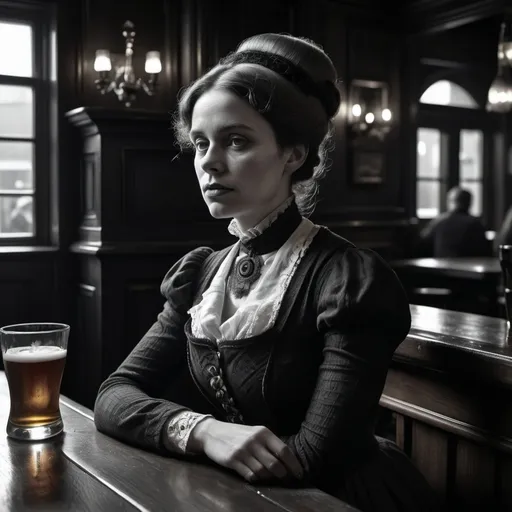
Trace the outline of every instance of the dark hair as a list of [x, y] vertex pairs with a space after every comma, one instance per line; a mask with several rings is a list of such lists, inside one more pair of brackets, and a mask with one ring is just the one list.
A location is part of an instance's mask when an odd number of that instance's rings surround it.
[[451, 189], [448, 193], [454, 204], [455, 209], [461, 211], [468, 212], [470, 208], [472, 200], [472, 194], [469, 190], [456, 186]]
[[324, 98], [307, 94], [285, 77], [261, 65], [250, 63], [229, 63], [230, 55], [183, 91], [180, 97], [174, 127], [176, 138], [182, 149], [191, 147], [189, 136], [194, 106], [201, 95], [212, 89], [228, 90], [246, 101], [264, 117], [272, 127], [278, 144], [283, 148], [299, 144], [305, 144], [309, 149], [305, 162], [292, 176], [292, 188], [301, 213], [308, 216], [313, 210], [319, 182], [328, 170], [327, 155], [333, 129], [332, 118], [338, 109], [340, 102], [339, 93], [335, 87], [337, 76], [333, 63], [320, 46], [310, 40], [289, 35], [268, 33], [252, 36], [241, 43], [235, 53], [254, 51], [283, 57], [309, 75], [314, 83], [330, 85], [336, 97], [328, 99], [334, 104], [331, 112], [326, 111]]

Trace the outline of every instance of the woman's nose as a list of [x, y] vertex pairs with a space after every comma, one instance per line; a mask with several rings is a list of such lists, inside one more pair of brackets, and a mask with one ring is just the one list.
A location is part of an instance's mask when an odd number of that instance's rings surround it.
[[201, 159], [201, 166], [204, 172], [211, 173], [217, 173], [225, 171], [225, 164], [222, 152], [219, 148], [211, 144], [210, 146], [205, 154]]

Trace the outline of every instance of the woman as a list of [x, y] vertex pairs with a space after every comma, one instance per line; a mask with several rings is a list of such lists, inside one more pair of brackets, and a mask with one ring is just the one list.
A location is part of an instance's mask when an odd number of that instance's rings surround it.
[[374, 438], [373, 423], [392, 354], [409, 331], [410, 315], [406, 296], [394, 273], [373, 251], [356, 249], [351, 243], [302, 216], [311, 210], [317, 180], [322, 176], [331, 121], [340, 104], [335, 68], [326, 54], [311, 41], [283, 35], [265, 34], [248, 38], [240, 47], [187, 89], [180, 99], [175, 128], [180, 145], [194, 149], [196, 174], [207, 207], [214, 218], [232, 218], [229, 231], [239, 239], [234, 245], [218, 252], [203, 247], [190, 252], [171, 268], [160, 287], [166, 301], [157, 321], [119, 368], [101, 385], [95, 407], [96, 428], [123, 441], [164, 454], [204, 456], [253, 482], [266, 481], [289, 485], [315, 485], [365, 511], [434, 510], [428, 486], [406, 457], [390, 442]]

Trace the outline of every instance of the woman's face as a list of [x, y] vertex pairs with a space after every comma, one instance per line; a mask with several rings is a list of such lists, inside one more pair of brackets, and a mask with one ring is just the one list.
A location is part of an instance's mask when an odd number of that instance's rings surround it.
[[212, 90], [203, 94], [195, 104], [192, 117], [190, 137], [195, 149], [195, 170], [204, 199], [212, 216], [216, 218], [235, 218], [243, 229], [253, 227], [269, 213], [280, 205], [291, 193], [290, 176], [300, 165], [294, 163], [297, 158], [297, 151], [292, 149], [282, 149], [278, 145], [271, 125], [249, 105], [235, 94], [221, 90]]

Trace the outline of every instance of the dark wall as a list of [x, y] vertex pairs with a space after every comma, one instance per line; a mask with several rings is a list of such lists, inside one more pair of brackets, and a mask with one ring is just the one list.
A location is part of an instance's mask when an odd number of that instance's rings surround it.
[[[233, 1], [224, 2], [222, 12], [217, 3], [199, 0], [192, 2], [156, 1], [152, 10], [141, 10], [141, 1], [133, 0], [125, 3], [122, 9], [106, 9], [105, 2], [91, 0], [81, 2], [81, 40], [78, 48], [77, 77], [77, 106], [104, 106], [110, 108], [122, 108], [114, 95], [100, 96], [94, 86], [95, 73], [92, 68], [95, 49], [109, 47], [113, 53], [122, 51], [123, 39], [119, 29], [126, 18], [136, 22], [135, 65], [141, 72], [145, 51], [156, 48], [162, 49], [163, 67], [158, 94], [154, 98], [142, 97], [135, 107], [168, 112], [174, 109], [177, 91], [217, 62], [219, 57], [234, 49], [242, 39], [256, 33], [270, 31], [287, 32], [312, 38], [323, 46], [333, 59], [340, 75], [342, 92], [346, 98], [348, 84], [352, 78], [382, 80], [390, 85], [391, 105], [399, 125], [400, 113], [400, 35], [390, 13], [375, 10], [372, 19], [363, 9], [327, 0], [294, 2], [262, 0], [248, 17], [245, 3]], [[355, 187], [351, 185], [350, 156], [347, 151], [344, 113], [343, 109], [336, 121], [336, 149], [331, 156], [333, 163], [331, 172], [322, 187], [322, 194], [315, 219], [334, 224], [341, 223], [338, 229], [343, 229], [343, 221], [385, 219], [389, 220], [406, 219], [403, 191], [400, 184], [400, 137], [397, 129], [390, 139], [387, 154], [385, 183], [377, 187]]]

